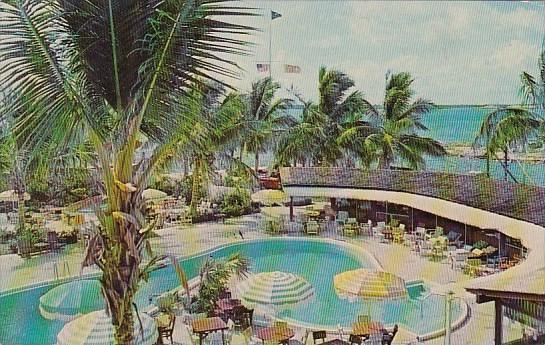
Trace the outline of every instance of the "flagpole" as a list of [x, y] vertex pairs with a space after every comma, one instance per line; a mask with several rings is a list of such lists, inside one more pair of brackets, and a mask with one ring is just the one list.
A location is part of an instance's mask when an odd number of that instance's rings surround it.
[[272, 15], [272, 11], [271, 9], [269, 16], [269, 78], [272, 79], [272, 52], [271, 48], [272, 44], [272, 22], [273, 20]]

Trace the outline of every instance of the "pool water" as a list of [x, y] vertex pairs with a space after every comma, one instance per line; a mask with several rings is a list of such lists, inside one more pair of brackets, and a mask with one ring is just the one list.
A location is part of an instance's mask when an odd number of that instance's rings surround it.
[[[308, 239], [268, 239], [231, 245], [217, 250], [182, 260], [181, 263], [188, 277], [192, 278], [197, 276], [199, 266], [207, 256], [222, 258], [237, 252], [241, 252], [250, 259], [252, 272], [279, 271], [291, 272], [306, 278], [315, 287], [315, 297], [306, 303], [280, 313], [279, 317], [326, 327], [335, 327], [339, 324], [348, 328], [360, 313], [371, 314], [373, 319], [380, 320], [387, 325], [397, 323], [417, 334], [424, 334], [444, 327], [444, 311], [445, 305], [443, 297], [432, 295], [423, 300], [419, 298], [425, 288], [422, 284], [409, 286], [409, 299], [397, 301], [349, 301], [338, 297], [333, 287], [333, 277], [338, 273], [359, 268], [376, 268], [370, 257], [334, 243]], [[56, 335], [63, 326], [64, 322], [45, 320], [38, 311], [39, 297], [53, 287], [52, 285], [24, 291], [0, 297], [0, 318], [2, 324], [0, 328], [0, 343], [14, 345], [50, 345], [56, 343]], [[135, 301], [140, 309], [149, 305], [148, 299], [151, 295], [161, 293], [177, 287], [180, 283], [171, 265], [151, 273], [149, 281], [142, 284]], [[462, 309], [457, 305], [452, 319], [457, 319]]]

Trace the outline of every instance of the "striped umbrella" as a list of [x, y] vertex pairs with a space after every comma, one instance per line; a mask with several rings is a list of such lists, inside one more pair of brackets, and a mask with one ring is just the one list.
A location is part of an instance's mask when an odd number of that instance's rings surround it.
[[[57, 345], [114, 345], [114, 330], [111, 319], [104, 310], [99, 310], [82, 316], [66, 324], [57, 335]], [[144, 313], [140, 313], [140, 320], [142, 321], [143, 337], [138, 319], [135, 314], [134, 321], [134, 345], [151, 345], [155, 344], [158, 338], [158, 332], [155, 320]]]
[[266, 306], [276, 310], [286, 309], [308, 300], [313, 296], [315, 291], [311, 284], [303, 278], [294, 274], [283, 272], [275, 271], [273, 272], [265, 272], [256, 274], [251, 276], [237, 285], [239, 296], [244, 304], [251, 307], [258, 306]]
[[47, 319], [54, 320], [70, 321], [84, 314], [104, 308], [104, 302], [101, 293], [101, 289], [100, 282], [95, 279], [85, 279], [74, 281], [60, 285], [50, 290], [39, 298], [39, 309], [42, 316]]
[[363, 299], [372, 300], [399, 299], [407, 297], [407, 291], [403, 279], [390, 273], [381, 271], [373, 271], [365, 269], [357, 269], [337, 274], [334, 278], [334, 286], [336, 291], [339, 296], [351, 299], [359, 297]]

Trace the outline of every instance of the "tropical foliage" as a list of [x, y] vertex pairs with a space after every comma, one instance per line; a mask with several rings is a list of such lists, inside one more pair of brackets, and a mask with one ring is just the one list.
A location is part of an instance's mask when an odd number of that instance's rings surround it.
[[292, 161], [317, 165], [332, 165], [337, 163], [344, 157], [343, 148], [337, 140], [344, 130], [355, 125], [365, 109], [365, 101], [361, 92], [352, 89], [355, 85], [354, 81], [346, 74], [337, 70], [330, 70], [321, 66], [318, 76], [318, 85], [319, 99], [317, 103], [300, 99], [304, 106], [303, 114], [300, 122], [291, 127], [282, 138], [277, 151], [277, 160], [279, 164], [286, 165]]
[[[0, 60], [0, 93], [7, 95], [6, 108], [15, 109], [17, 116], [13, 131], [17, 144], [31, 156], [53, 156], [67, 148], [89, 142], [97, 159], [102, 189], [107, 201], [107, 210], [95, 209], [101, 225], [91, 240], [83, 266], [96, 265], [102, 270], [101, 282], [108, 309], [111, 314], [117, 344], [133, 345], [133, 299], [140, 281], [146, 278], [155, 261], [148, 242], [154, 223], [146, 223], [145, 208], [141, 194], [154, 170], [173, 156], [174, 151], [180, 149], [194, 128], [192, 119], [185, 116], [184, 101], [188, 84], [221, 76], [234, 76], [233, 64], [224, 56], [244, 53], [244, 42], [231, 35], [249, 33], [250, 28], [219, 20], [219, 16], [234, 16], [248, 14], [247, 10], [215, 0], [186, 0], [117, 2], [64, 0], [58, 2], [12, 1], [0, 3]], [[149, 154], [138, 159], [137, 152], [142, 134], [152, 143]]]
[[347, 75], [338, 71], [321, 68], [319, 76], [319, 103], [303, 102], [304, 107], [302, 119], [297, 125], [292, 127], [281, 143], [277, 155], [279, 163], [285, 165], [292, 161], [306, 163], [306, 157], [312, 157], [308, 163], [316, 165], [329, 165], [342, 163], [354, 165], [350, 157], [358, 157], [363, 165], [368, 167], [376, 163], [379, 168], [386, 169], [394, 162], [404, 163], [415, 169], [424, 167], [424, 155], [438, 156], [447, 154], [441, 144], [435, 140], [419, 135], [427, 129], [421, 121], [421, 116], [431, 109], [432, 103], [423, 99], [411, 100], [414, 93], [411, 86], [414, 81], [409, 73], [393, 74], [388, 77], [383, 105], [381, 109], [368, 102], [359, 91], [349, 91], [355, 84]]
[[254, 173], [258, 171], [260, 154], [270, 150], [276, 143], [276, 139], [280, 133], [291, 125], [295, 123], [294, 119], [285, 112], [292, 101], [284, 98], [277, 98], [276, 95], [281, 86], [268, 77], [253, 82], [249, 93], [242, 95], [242, 110], [244, 118], [248, 125], [245, 132], [242, 136], [241, 149], [241, 154], [248, 151], [254, 154]]
[[429, 130], [421, 121], [421, 116], [427, 113], [434, 106], [430, 101], [423, 99], [411, 100], [414, 94], [411, 86], [414, 80], [410, 74], [405, 72], [391, 74], [387, 77], [384, 101], [381, 109], [366, 101], [366, 121], [350, 128], [343, 132], [339, 139], [340, 144], [346, 147], [361, 159], [362, 163], [367, 166], [375, 161], [380, 169], [389, 169], [393, 163], [407, 164], [410, 168], [419, 169], [425, 166], [424, 156], [441, 156], [447, 154], [442, 144], [432, 138], [421, 136], [422, 132]]
[[198, 296], [194, 306], [195, 312], [202, 312], [211, 313], [215, 310], [216, 303], [219, 299], [220, 293], [226, 289], [228, 283], [231, 278], [245, 278], [249, 272], [250, 266], [250, 261], [240, 253], [236, 253], [223, 260], [215, 259], [210, 257], [205, 260], [201, 266], [199, 271], [200, 283]]

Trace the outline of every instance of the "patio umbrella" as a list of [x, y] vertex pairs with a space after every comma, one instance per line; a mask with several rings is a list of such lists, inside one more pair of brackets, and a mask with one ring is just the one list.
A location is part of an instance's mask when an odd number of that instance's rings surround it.
[[[0, 202], [17, 202], [18, 200], [18, 196], [15, 190], [6, 190], [8, 191], [1, 192], [0, 195]], [[30, 196], [29, 194], [25, 192], [24, 195], [24, 200], [26, 201], [30, 200]]]
[[85, 279], [74, 281], [60, 285], [50, 290], [39, 298], [39, 309], [42, 316], [47, 319], [54, 320], [70, 321], [84, 314], [104, 308], [104, 301], [101, 294], [100, 282], [95, 279]]
[[251, 195], [252, 201], [261, 203], [266, 206], [271, 206], [275, 204], [280, 205], [290, 200], [284, 192], [279, 190], [265, 189], [266, 190], [261, 190]]
[[390, 273], [381, 271], [373, 271], [365, 269], [357, 269], [337, 274], [334, 278], [334, 286], [336, 291], [339, 296], [351, 299], [356, 298], [360, 298], [368, 300], [372, 300], [399, 299], [407, 297], [407, 291], [403, 279]]
[[[99, 310], [82, 316], [66, 324], [57, 335], [57, 345], [109, 345], [114, 344], [114, 330], [111, 319], [104, 310]], [[134, 318], [134, 345], [154, 345], [158, 338], [157, 326], [155, 320], [146, 314], [142, 313], [139, 316], [142, 323], [143, 337], [141, 331], [140, 324], [135, 314]]]
[[169, 195], [168, 194], [159, 190], [153, 189], [147, 189], [142, 192], [142, 198], [148, 200], [163, 199], [167, 197]]
[[285, 272], [276, 271], [272, 272], [263, 272], [251, 276], [237, 285], [237, 289], [240, 298], [245, 305], [252, 307], [259, 306], [271, 308], [275, 310], [287, 309], [306, 301], [310, 299], [314, 295], [315, 291], [311, 284], [303, 278], [294, 274]]

